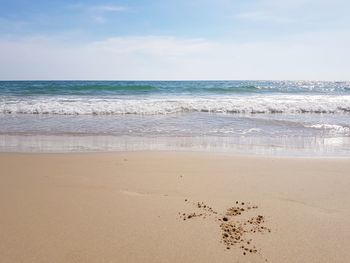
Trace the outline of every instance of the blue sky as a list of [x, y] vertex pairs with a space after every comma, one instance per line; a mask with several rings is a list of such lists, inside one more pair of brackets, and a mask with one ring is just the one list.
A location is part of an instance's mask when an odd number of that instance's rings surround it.
[[348, 80], [350, 65], [350, 17], [348, 13], [350, 2], [343, 0], [326, 1], [322, 0], [249, 0], [241, 1], [233, 0], [143, 1], [76, 1], [0, 0], [0, 79], [307, 79]]

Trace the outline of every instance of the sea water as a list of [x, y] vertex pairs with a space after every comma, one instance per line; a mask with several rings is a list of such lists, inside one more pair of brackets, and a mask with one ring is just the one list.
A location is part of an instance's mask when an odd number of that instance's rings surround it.
[[292, 81], [1, 81], [0, 86], [0, 151], [24, 152], [111, 151], [140, 150], [182, 150], [219, 151], [254, 154], [300, 155], [319, 156], [350, 156], [350, 82]]

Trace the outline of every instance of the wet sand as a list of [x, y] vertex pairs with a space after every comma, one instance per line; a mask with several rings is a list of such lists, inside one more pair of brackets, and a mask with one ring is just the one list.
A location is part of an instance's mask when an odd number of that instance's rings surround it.
[[230, 156], [221, 154], [153, 152], [131, 153], [65, 154], [0, 154], [0, 262], [206, 262], [350, 262], [350, 159], [322, 159]]

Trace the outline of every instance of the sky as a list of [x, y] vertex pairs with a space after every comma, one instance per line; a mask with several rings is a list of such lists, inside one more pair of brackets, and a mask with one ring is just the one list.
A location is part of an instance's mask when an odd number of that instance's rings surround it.
[[0, 0], [0, 80], [237, 80], [350, 80], [350, 74], [350, 2], [346, 0], [171, 0], [133, 0], [107, 1], [33, 0]]

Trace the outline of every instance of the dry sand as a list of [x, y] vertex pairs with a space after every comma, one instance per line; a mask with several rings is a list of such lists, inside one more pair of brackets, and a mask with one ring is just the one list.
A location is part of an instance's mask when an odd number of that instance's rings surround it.
[[321, 262], [350, 262], [350, 159], [314, 159], [246, 157], [199, 153], [139, 153], [73, 154], [0, 154], [0, 262], [200, 262]]

